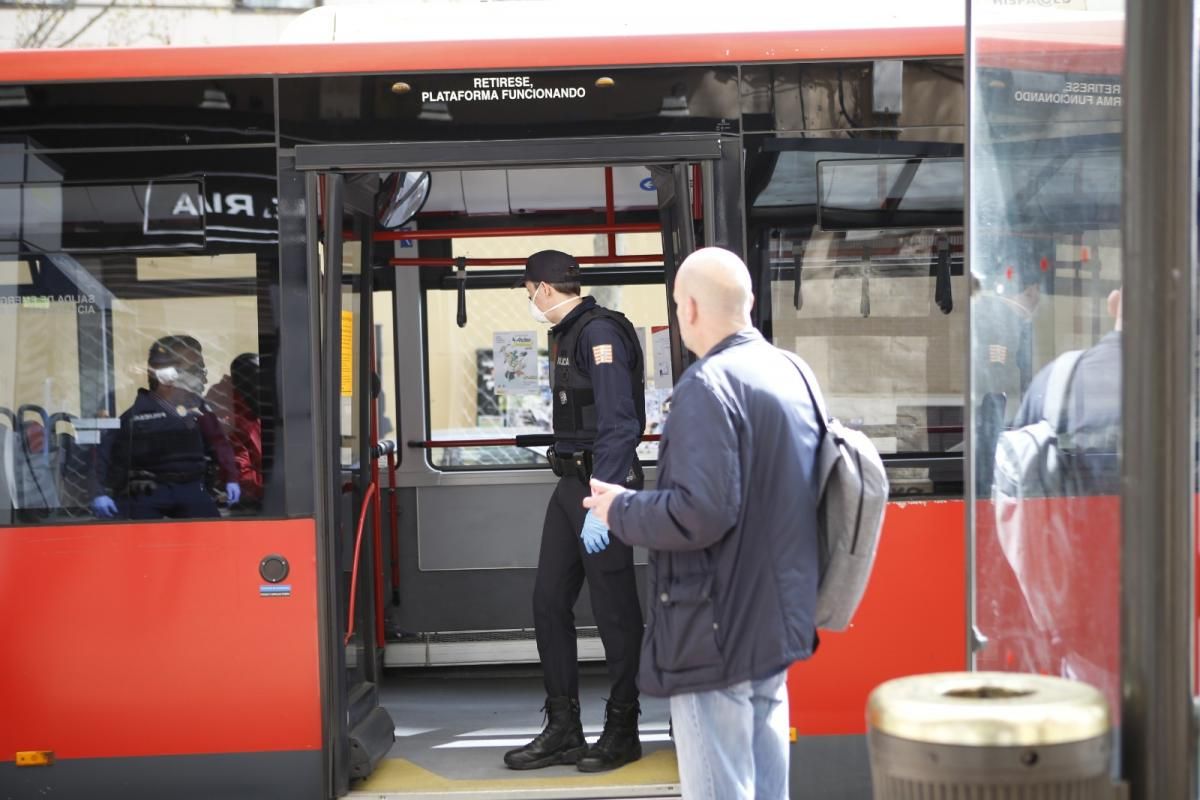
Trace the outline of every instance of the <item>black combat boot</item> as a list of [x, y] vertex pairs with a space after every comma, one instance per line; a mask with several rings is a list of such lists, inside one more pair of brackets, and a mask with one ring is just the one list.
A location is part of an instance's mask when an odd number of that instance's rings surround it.
[[575, 764], [587, 751], [587, 744], [584, 738], [580, 717], [580, 707], [577, 699], [566, 697], [550, 697], [542, 709], [547, 712], [548, 722], [544, 730], [527, 745], [507, 752], [503, 759], [509, 768], [519, 770], [536, 769], [559, 764]]
[[584, 772], [598, 772], [611, 770], [641, 758], [642, 752], [638, 729], [639, 704], [635, 701], [628, 704], [620, 704], [609, 701], [606, 708], [604, 729], [596, 744], [589, 748], [585, 756], [578, 760], [577, 768]]

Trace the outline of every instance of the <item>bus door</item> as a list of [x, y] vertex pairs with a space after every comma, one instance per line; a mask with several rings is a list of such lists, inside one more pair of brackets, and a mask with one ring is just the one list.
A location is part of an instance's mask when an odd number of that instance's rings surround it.
[[391, 747], [395, 726], [378, 699], [383, 650], [376, 594], [383, 590], [377, 580], [381, 507], [378, 460], [378, 373], [374, 343], [372, 265], [373, 204], [379, 176], [330, 174], [309, 177], [308, 199], [310, 276], [319, 293], [321, 328], [317, 394], [319, 514], [322, 538], [318, 558], [322, 563], [323, 666], [326, 767], [332, 795], [345, 794], [353, 780], [368, 776]]
[[[678, 264], [698, 245], [720, 245], [742, 254], [743, 234], [739, 140], [717, 135], [675, 134], [633, 137], [297, 146], [293, 177], [306, 176], [310, 277], [321, 284], [320, 448], [327, 478], [319, 505], [322, 567], [327, 766], [335, 795], [359, 788], [374, 792], [384, 772], [361, 787], [351, 782], [370, 773], [392, 745], [395, 726], [409, 724], [381, 709], [378, 685], [398, 643], [381, 623], [415, 633], [455, 630], [483, 632], [483, 639], [463, 644], [486, 652], [488, 631], [530, 631], [528, 648], [506, 648], [536, 657], [528, 614], [537, 549], [523, 514], [544, 503], [553, 479], [548, 470], [510, 488], [504, 508], [488, 507], [486, 524], [468, 517], [481, 513], [481, 494], [506, 479], [494, 470], [471, 471], [470, 464], [455, 458], [453, 482], [430, 452], [450, 453], [430, 415], [425, 340], [442, 332], [421, 328], [423, 285], [414, 266], [442, 268], [446, 291], [457, 292], [457, 327], [485, 324], [482, 304], [489, 288], [512, 287], [523, 259], [480, 259], [491, 267], [508, 265], [510, 275], [474, 268], [470, 258], [390, 258], [383, 252], [424, 220], [401, 226], [420, 206], [428, 190], [419, 177], [450, 178], [476, 169], [509, 175], [521, 170], [562, 170], [561, 179], [571, 180], [602, 168], [636, 167], [650, 170], [643, 187], [657, 200], [662, 237], [662, 280], [667, 286], [666, 309], [671, 309], [670, 290]], [[409, 493], [420, 520], [402, 519], [400, 537], [425, 560], [459, 560], [424, 569], [407, 559], [402, 571], [390, 572], [372, 538], [373, 518], [378, 518], [378, 433], [372, 430], [372, 375], [380, 366], [372, 354], [372, 284], [395, 286], [397, 381], [382, 388], [399, 398], [394, 439], [401, 446], [398, 489]], [[618, 258], [583, 258], [586, 284], [616, 280]], [[668, 382], [686, 367], [685, 351], [671, 322]], [[511, 568], [513, 546], [529, 550], [528, 561]], [[491, 447], [488, 464], [512, 446]], [[414, 241], [436, 237], [431, 230], [411, 233]], [[454, 229], [497, 222], [469, 219]], [[453, 448], [478, 452], [491, 446], [481, 439], [478, 447]], [[498, 653], [493, 660], [484, 653], [484, 664], [511, 659]], [[553, 247], [555, 231], [545, 230], [546, 247]], [[438, 508], [446, 509], [446, 519], [433, 519]], [[391, 230], [377, 229], [384, 215]], [[417, 246], [395, 254], [424, 252]], [[398, 485], [385, 479], [385, 493]], [[491, 552], [504, 544], [504, 556]]]

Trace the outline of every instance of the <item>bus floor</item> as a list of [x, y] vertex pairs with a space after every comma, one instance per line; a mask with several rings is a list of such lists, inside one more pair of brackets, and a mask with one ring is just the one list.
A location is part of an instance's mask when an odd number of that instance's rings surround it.
[[[641, 698], [640, 734], [644, 758], [611, 772], [585, 774], [567, 765], [518, 772], [505, 767], [502, 754], [531, 740], [544, 726], [544, 691], [537, 665], [529, 666], [478, 667], [415, 671], [387, 669], [381, 692], [382, 702], [395, 723], [396, 739], [391, 751], [372, 776], [352, 786], [351, 798], [392, 798], [408, 800], [451, 797], [478, 800], [533, 798], [635, 798], [680, 797], [675, 752], [668, 733], [669, 716], [667, 700], [645, 697]], [[594, 744], [602, 729], [609, 683], [602, 664], [581, 663], [580, 696], [585, 737]]]

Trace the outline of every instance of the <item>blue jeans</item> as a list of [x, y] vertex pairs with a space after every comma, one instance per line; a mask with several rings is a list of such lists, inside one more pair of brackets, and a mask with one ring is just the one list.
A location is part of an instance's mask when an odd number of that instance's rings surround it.
[[764, 680], [741, 682], [720, 690], [673, 695], [669, 700], [683, 796], [687, 800], [788, 800], [789, 749], [788, 700], [785, 670]]

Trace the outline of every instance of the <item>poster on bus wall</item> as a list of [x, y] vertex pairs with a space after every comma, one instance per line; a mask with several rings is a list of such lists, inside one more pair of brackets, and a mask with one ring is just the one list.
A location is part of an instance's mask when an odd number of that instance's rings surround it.
[[670, 334], [668, 326], [652, 326], [651, 335], [654, 365], [653, 386], [658, 389], [668, 390], [673, 387]]
[[495, 392], [497, 396], [537, 394], [539, 390], [538, 379], [537, 348], [536, 331], [522, 331], [510, 332], [498, 331], [493, 334], [493, 359]]

